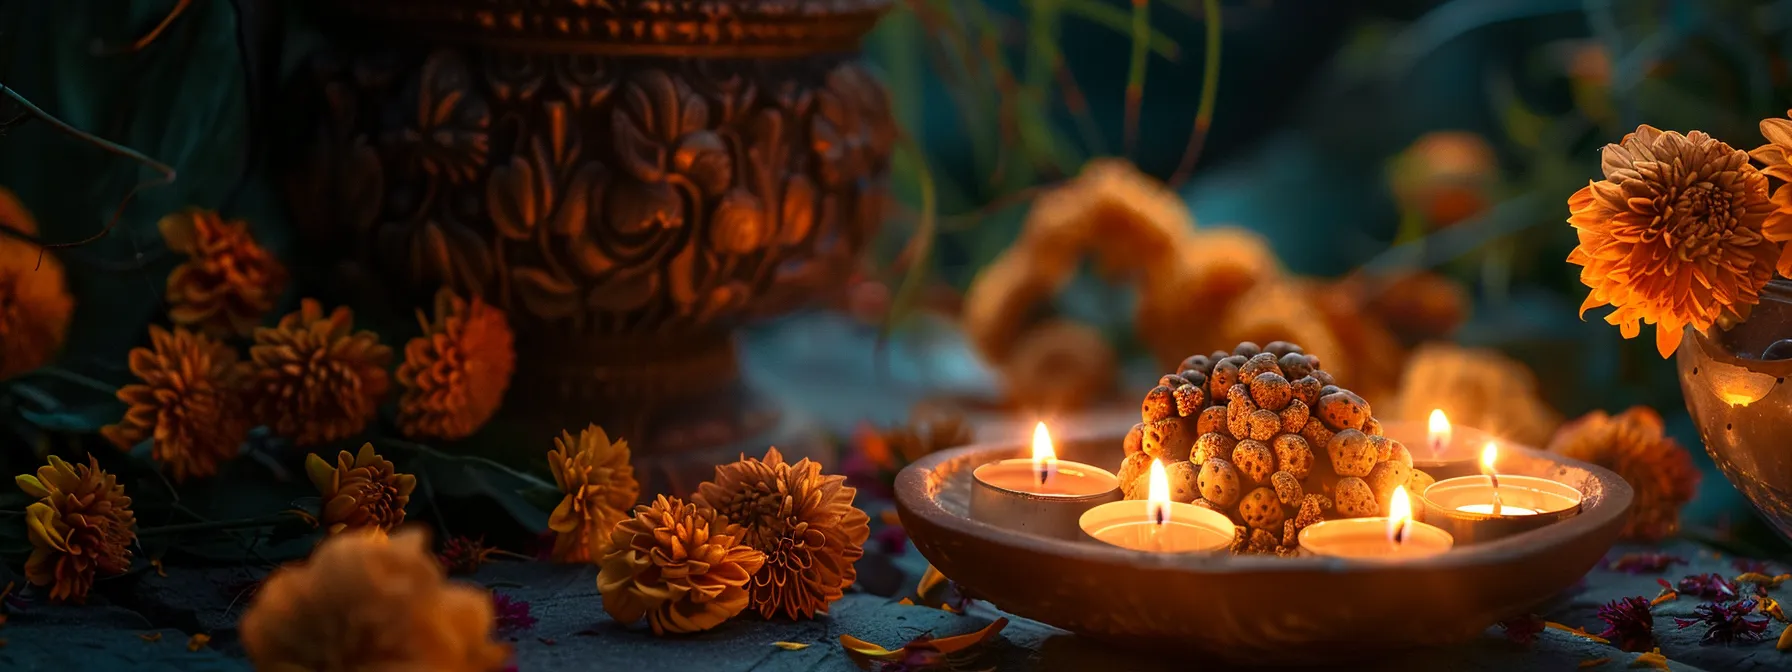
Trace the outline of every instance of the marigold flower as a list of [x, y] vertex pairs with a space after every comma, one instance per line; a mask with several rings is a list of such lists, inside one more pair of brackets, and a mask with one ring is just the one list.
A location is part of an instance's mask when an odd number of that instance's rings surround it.
[[1562, 427], [1548, 445], [1550, 451], [1611, 469], [1633, 486], [1637, 495], [1623, 534], [1628, 538], [1656, 542], [1676, 533], [1680, 523], [1680, 509], [1696, 495], [1700, 474], [1688, 451], [1672, 438], [1665, 435], [1663, 420], [1653, 409], [1637, 406], [1613, 416], [1597, 410]]
[[482, 588], [446, 580], [442, 568], [428, 552], [428, 534], [414, 526], [388, 535], [365, 531], [333, 536], [323, 542], [309, 558], [279, 567], [268, 577], [239, 624], [243, 645], [256, 669], [296, 672], [318, 670], [435, 670], [443, 672], [493, 672], [503, 667], [510, 654], [508, 647], [492, 640], [495, 622], [493, 595]]
[[747, 584], [766, 560], [762, 553], [739, 543], [744, 532], [711, 510], [661, 495], [650, 505], [637, 506], [632, 517], [614, 526], [610, 551], [603, 557], [597, 582], [606, 612], [619, 622], [632, 623], [646, 616], [655, 635], [696, 632], [711, 629], [744, 610], [749, 604]]
[[414, 475], [397, 473], [394, 464], [375, 453], [372, 443], [363, 444], [357, 455], [341, 450], [334, 467], [315, 454], [308, 455], [306, 462], [307, 475], [321, 495], [323, 503], [319, 522], [333, 535], [351, 529], [376, 529], [384, 532], [396, 528], [405, 519], [405, 507], [416, 484]]
[[639, 485], [634, 476], [628, 443], [620, 438], [612, 442], [602, 428], [590, 425], [576, 437], [565, 431], [555, 441], [556, 448], [548, 453], [550, 469], [564, 496], [550, 516], [549, 527], [556, 534], [552, 554], [554, 561], [566, 563], [595, 563], [603, 558], [611, 542], [611, 529], [629, 516], [628, 512], [639, 497]]
[[72, 465], [53, 455], [34, 475], [17, 475], [15, 482], [26, 494], [39, 499], [25, 510], [28, 536], [33, 548], [25, 567], [27, 578], [33, 585], [51, 587], [51, 600], [83, 603], [96, 577], [122, 574], [130, 567], [130, 546], [136, 542], [135, 517], [130, 508], [131, 501], [113, 475], [102, 470], [91, 454], [87, 465]]
[[1775, 209], [1767, 190], [1767, 177], [1749, 164], [1747, 154], [1696, 130], [1686, 135], [1645, 125], [1602, 151], [1604, 179], [1590, 183], [1570, 197], [1570, 224], [1578, 231], [1579, 243], [1567, 260], [1583, 267], [1580, 278], [1591, 290], [1580, 312], [1606, 303], [1616, 308], [1605, 320], [1620, 327], [1625, 338], [1638, 337], [1642, 323], [1656, 324], [1656, 348], [1664, 358], [1676, 351], [1687, 325], [1704, 332], [1721, 319], [1741, 319], [1758, 300], [1758, 291], [1773, 275], [1782, 250], [1763, 230]]
[[214, 336], [249, 336], [273, 307], [287, 285], [288, 273], [277, 259], [254, 240], [245, 221], [226, 221], [215, 211], [191, 208], [162, 217], [158, 227], [169, 249], [187, 256], [188, 260], [169, 274], [167, 281], [167, 299], [171, 305], [169, 317], [175, 324], [194, 328]]
[[1479, 135], [1462, 131], [1434, 131], [1420, 137], [1393, 161], [1390, 178], [1392, 188], [1403, 210], [1418, 214], [1434, 226], [1444, 227], [1472, 217], [1487, 208], [1499, 178], [1497, 157], [1491, 145]]
[[1540, 395], [1535, 374], [1524, 364], [1493, 350], [1432, 343], [1415, 348], [1407, 361], [1389, 412], [1380, 417], [1423, 420], [1434, 409], [1442, 409], [1452, 422], [1481, 429], [1524, 445], [1544, 446], [1562, 419]]
[[146, 439], [152, 439], [152, 457], [164, 466], [175, 481], [215, 474], [220, 463], [236, 456], [252, 425], [239, 387], [248, 369], [229, 345], [178, 327], [173, 332], [151, 325], [151, 347], [132, 349], [128, 360], [131, 371], [143, 382], [122, 387], [116, 396], [129, 406], [121, 422], [101, 428], [102, 435], [123, 451]]
[[856, 563], [869, 536], [869, 517], [852, 504], [857, 490], [846, 486], [844, 477], [822, 474], [820, 465], [807, 459], [788, 465], [775, 447], [762, 459], [743, 456], [738, 462], [717, 467], [714, 481], [702, 483], [693, 499], [697, 504], [715, 509], [718, 515], [745, 528], [744, 543], [765, 554], [765, 566], [754, 576], [750, 592], [752, 604], [764, 618], [780, 613], [794, 619], [822, 614], [856, 579]]
[[317, 300], [304, 299], [300, 310], [282, 318], [276, 327], [257, 329], [250, 353], [254, 366], [249, 382], [249, 394], [254, 404], [255, 416], [279, 435], [290, 437], [301, 447], [347, 438], [359, 432], [374, 416], [391, 383], [386, 369], [392, 355], [390, 348], [379, 343], [377, 335], [369, 331], [352, 332], [352, 312], [341, 306], [326, 316]]
[[[68, 291], [62, 266], [53, 255], [44, 254], [40, 247], [0, 234], [0, 381], [47, 365], [63, 345], [73, 309], [73, 301]], [[27, 235], [37, 235], [37, 223], [10, 190], [0, 186], [0, 225]]]
[[[1767, 219], [1763, 227], [1763, 233], [1769, 240], [1780, 242], [1792, 240], [1792, 154], [1792, 119], [1774, 118], [1760, 121], [1759, 127], [1762, 135], [1770, 142], [1751, 151], [1750, 156], [1762, 164], [1760, 171], [1764, 175], [1782, 182], [1771, 194], [1771, 200], [1776, 209]], [[1777, 269], [1780, 276], [1792, 277], [1792, 254], [1783, 249], [1777, 263]], [[1787, 114], [1792, 117], [1792, 109]]]
[[409, 341], [395, 376], [404, 391], [398, 403], [397, 424], [406, 436], [422, 438], [461, 439], [473, 433], [498, 410], [515, 366], [513, 335], [503, 313], [476, 296], [466, 302], [444, 287], [436, 296], [433, 322], [418, 314], [425, 334]]

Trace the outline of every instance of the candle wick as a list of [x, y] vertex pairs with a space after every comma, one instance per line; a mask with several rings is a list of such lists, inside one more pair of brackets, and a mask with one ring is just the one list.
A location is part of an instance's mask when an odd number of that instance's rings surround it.
[[1409, 532], [1409, 520], [1401, 519], [1396, 521], [1395, 531], [1393, 535], [1393, 541], [1395, 545], [1401, 545], [1405, 542]]
[[1496, 488], [1493, 492], [1491, 514], [1497, 516], [1501, 514], [1502, 504], [1499, 492]]

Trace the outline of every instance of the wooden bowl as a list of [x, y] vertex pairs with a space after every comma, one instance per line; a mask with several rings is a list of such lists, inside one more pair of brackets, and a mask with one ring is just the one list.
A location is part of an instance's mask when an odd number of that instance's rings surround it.
[[[1030, 447], [1018, 442], [979, 444], [933, 454], [904, 469], [896, 481], [900, 519], [922, 554], [947, 577], [1004, 611], [1123, 647], [1246, 665], [1335, 664], [1407, 649], [1468, 641], [1501, 620], [1525, 614], [1574, 584], [1604, 556], [1621, 531], [1634, 495], [1631, 487], [1611, 471], [1514, 445], [1502, 452], [1502, 472], [1547, 477], [1580, 487], [1585, 496], [1581, 514], [1558, 524], [1410, 563], [1390, 564], [1315, 557], [1150, 554], [1081, 541], [1051, 539], [987, 525], [966, 517], [973, 468], [986, 462], [1022, 456]], [[1056, 440], [1060, 457], [1118, 471], [1124, 427], [1069, 432]]]

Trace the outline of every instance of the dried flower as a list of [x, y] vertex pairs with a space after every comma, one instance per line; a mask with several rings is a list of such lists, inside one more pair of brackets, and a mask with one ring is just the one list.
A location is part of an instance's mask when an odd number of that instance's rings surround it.
[[1645, 541], [1657, 541], [1678, 532], [1680, 509], [1696, 495], [1700, 474], [1688, 451], [1672, 438], [1665, 435], [1662, 418], [1651, 407], [1635, 406], [1613, 417], [1597, 410], [1561, 427], [1548, 444], [1549, 451], [1610, 469], [1630, 483], [1637, 493], [1624, 532], [1627, 538]]
[[170, 305], [169, 319], [177, 325], [191, 327], [213, 336], [249, 336], [272, 308], [287, 285], [287, 272], [280, 262], [256, 242], [242, 220], [224, 221], [217, 212], [194, 208], [170, 214], [160, 219], [159, 228], [168, 248], [189, 258], [168, 275], [166, 297]]
[[1628, 667], [1635, 668], [1647, 668], [1667, 671], [1672, 669], [1665, 656], [1661, 653], [1659, 647], [1647, 653], [1639, 654]]
[[1672, 554], [1656, 552], [1638, 552], [1624, 554], [1608, 565], [1608, 569], [1629, 574], [1646, 574], [1659, 573], [1665, 571], [1675, 564], [1684, 565], [1689, 564], [1686, 559]]
[[359, 432], [376, 414], [379, 403], [389, 389], [388, 366], [392, 350], [379, 343], [377, 335], [369, 331], [352, 332], [352, 311], [340, 306], [326, 317], [319, 302], [305, 298], [299, 311], [283, 317], [275, 328], [258, 328], [250, 352], [254, 364], [249, 393], [255, 404], [255, 415], [276, 433], [293, 439], [301, 447], [347, 438]]
[[1693, 618], [1674, 618], [1679, 630], [1702, 624], [1706, 629], [1700, 640], [1701, 644], [1707, 645], [1717, 643], [1727, 644], [1739, 641], [1752, 641], [1764, 638], [1769, 621], [1765, 617], [1757, 618], [1752, 616], [1757, 604], [1752, 598], [1735, 602], [1708, 602], [1695, 608]]
[[1551, 621], [1545, 621], [1544, 626], [1549, 629], [1553, 629], [1571, 634], [1596, 643], [1609, 644], [1610, 642], [1604, 638], [1586, 631], [1586, 630]]
[[655, 634], [700, 632], [714, 627], [745, 610], [749, 603], [747, 584], [766, 561], [764, 554], [740, 543], [743, 531], [709, 509], [661, 495], [650, 505], [637, 506], [632, 518], [615, 525], [610, 552], [603, 557], [597, 583], [605, 611], [620, 623], [632, 623], [646, 616]]
[[1688, 575], [1677, 582], [1675, 588], [1680, 594], [1691, 595], [1702, 599], [1723, 601], [1734, 599], [1737, 595], [1736, 586], [1717, 573], [1702, 574]]
[[123, 386], [116, 396], [129, 407], [119, 423], [102, 427], [101, 434], [123, 451], [146, 439], [152, 439], [152, 455], [178, 483], [190, 477], [205, 477], [216, 473], [219, 464], [236, 456], [252, 425], [239, 389], [248, 369], [229, 345], [178, 327], [172, 332], [151, 325], [151, 347], [131, 350], [128, 365], [142, 383]]
[[1005, 617], [997, 619], [978, 631], [944, 638], [933, 638], [930, 633], [923, 633], [897, 649], [887, 649], [849, 635], [841, 635], [839, 639], [843, 648], [856, 659], [867, 659], [885, 662], [884, 672], [899, 670], [905, 672], [914, 672], [924, 669], [932, 669], [946, 662], [948, 657], [990, 640], [1000, 633], [1009, 622]]
[[1426, 418], [1433, 409], [1441, 408], [1453, 423], [1475, 427], [1524, 445], [1543, 445], [1561, 422], [1560, 416], [1541, 398], [1535, 374], [1524, 364], [1493, 350], [1434, 343], [1417, 347], [1408, 359], [1390, 410], [1385, 412], [1378, 403], [1375, 408], [1379, 417]]
[[1115, 279], [1138, 275], [1146, 284], [1164, 279], [1171, 263], [1195, 226], [1189, 211], [1180, 196], [1124, 160], [1100, 159], [1087, 162], [1074, 180], [1035, 199], [1015, 246], [1051, 267], [1073, 269], [1084, 254], [1093, 254], [1097, 271], [1105, 277]]
[[496, 630], [502, 635], [532, 629], [537, 622], [531, 613], [531, 603], [525, 600], [515, 599], [508, 595], [493, 591], [492, 596], [495, 615]]
[[449, 574], [470, 574], [475, 572], [489, 560], [491, 555], [497, 552], [497, 548], [484, 545], [483, 538], [470, 538], [462, 536], [454, 536], [444, 542], [442, 549], [437, 555], [438, 560]]
[[[42, 248], [0, 235], [0, 381], [38, 368], [50, 362], [63, 345], [73, 309], [73, 301], [68, 290], [63, 268], [55, 256], [44, 254]], [[0, 186], [0, 224], [27, 235], [36, 235], [38, 230], [34, 219], [11, 190]]]
[[436, 294], [434, 320], [429, 321], [418, 311], [424, 334], [408, 342], [395, 377], [404, 391], [399, 401], [396, 422], [407, 437], [457, 439], [470, 435], [495, 414], [509, 385], [515, 362], [512, 333], [504, 313], [475, 296], [467, 302], [445, 287]]
[[1217, 227], [1196, 230], [1182, 246], [1169, 279], [1140, 283], [1133, 329], [1163, 369], [1172, 370], [1189, 354], [1231, 347], [1239, 341], [1228, 339], [1217, 316], [1225, 315], [1257, 286], [1267, 282], [1283, 280], [1280, 262], [1267, 239], [1255, 232], [1241, 227]]
[[1608, 657], [1600, 657], [1602, 658], [1590, 659], [1581, 661], [1578, 665], [1579, 668], [1585, 669], [1602, 666], [1610, 662], [1612, 658]]
[[746, 529], [743, 542], [765, 554], [765, 567], [753, 577], [750, 601], [764, 618], [780, 613], [794, 619], [822, 614], [856, 580], [855, 564], [869, 535], [869, 517], [852, 504], [857, 490], [846, 486], [843, 477], [822, 474], [820, 465], [807, 459], [788, 465], [776, 448], [770, 448], [763, 459], [744, 457], [732, 464], [717, 467], [714, 481], [701, 484], [693, 500]]
[[1776, 650], [1783, 652], [1792, 651], [1792, 625], [1790, 625], [1783, 630], [1776, 643]]
[[130, 500], [114, 476], [102, 470], [92, 455], [86, 465], [72, 465], [53, 455], [34, 475], [19, 475], [14, 480], [22, 491], [39, 500], [26, 508], [26, 524], [32, 551], [25, 565], [26, 578], [35, 586], [49, 586], [51, 600], [83, 603], [96, 577], [123, 574], [130, 566], [130, 546], [136, 542], [135, 519]]
[[1736, 572], [1744, 574], [1749, 573], [1754, 573], [1772, 576], [1775, 574], [1771, 571], [1770, 564], [1766, 561], [1756, 560], [1744, 558], [1737, 558], [1732, 560], [1732, 566]]
[[1622, 650], [1634, 652], [1645, 651], [1654, 647], [1653, 620], [1650, 601], [1642, 597], [1628, 597], [1611, 601], [1599, 608], [1596, 615], [1607, 627], [1598, 635], [1612, 642]]
[[1532, 644], [1545, 628], [1545, 621], [1533, 613], [1524, 616], [1506, 620], [1499, 623], [1508, 639], [1516, 643], [1526, 645]]
[[486, 590], [445, 580], [443, 570], [428, 552], [427, 532], [413, 526], [387, 535], [366, 531], [333, 536], [325, 540], [308, 559], [285, 565], [271, 573], [239, 623], [242, 643], [256, 669], [275, 670], [412, 669], [448, 672], [491, 672], [502, 667], [509, 656], [508, 647], [493, 641], [494, 600]]
[[1771, 597], [1765, 596], [1761, 596], [1757, 598], [1759, 602], [1758, 612], [1780, 622], [1792, 622], [1788, 618], [1779, 602]]
[[549, 528], [556, 533], [552, 554], [554, 561], [565, 563], [594, 563], [602, 559], [610, 547], [612, 528], [630, 516], [628, 512], [639, 497], [639, 486], [630, 463], [630, 450], [626, 440], [618, 439], [612, 442], [602, 428], [591, 424], [576, 437], [565, 431], [555, 441], [556, 448], [548, 453], [548, 461], [556, 483], [565, 495], [550, 517]]
[[190, 636], [187, 645], [188, 652], [196, 652], [208, 645], [211, 640], [210, 635], [203, 633], [196, 633]]
[[1777, 588], [1788, 579], [1792, 578], [1792, 574], [1783, 574], [1775, 576], [1768, 576], [1761, 573], [1747, 572], [1735, 577], [1734, 584], [1752, 584], [1758, 592], [1764, 593], [1768, 590]]
[[905, 467], [931, 453], [968, 444], [974, 439], [973, 431], [961, 416], [951, 415], [925, 420], [912, 420], [880, 432], [868, 425], [863, 425], [856, 431], [855, 444], [858, 454], [872, 473], [853, 480], [867, 480], [866, 486], [875, 484], [880, 491], [887, 492], [893, 484], [895, 476]]
[[1758, 291], [1773, 275], [1781, 251], [1763, 229], [1775, 208], [1768, 194], [1767, 178], [1749, 163], [1747, 154], [1696, 130], [1686, 135], [1642, 125], [1619, 144], [1607, 145], [1602, 154], [1604, 180], [1591, 182], [1569, 199], [1572, 226], [1578, 231], [1579, 243], [1567, 260], [1583, 267], [1580, 278], [1591, 290], [1580, 311], [1610, 303], [1615, 309], [1605, 320], [1620, 327], [1625, 338], [1638, 337], [1643, 322], [1655, 324], [1657, 349], [1664, 358], [1676, 351], [1687, 325], [1704, 332], [1721, 318], [1741, 318], [1758, 300]]
[[1479, 135], [1463, 131], [1434, 131], [1421, 136], [1395, 158], [1390, 175], [1393, 191], [1403, 210], [1421, 217], [1433, 226], [1444, 227], [1472, 217], [1487, 208], [1493, 197], [1492, 191], [1499, 178], [1497, 158], [1491, 145]]
[[307, 475], [322, 497], [323, 505], [320, 523], [333, 535], [351, 529], [374, 529], [388, 533], [405, 519], [405, 507], [416, 484], [415, 476], [396, 472], [394, 464], [375, 453], [372, 443], [363, 444], [357, 455], [341, 450], [334, 467], [315, 454], [308, 455], [306, 462]]

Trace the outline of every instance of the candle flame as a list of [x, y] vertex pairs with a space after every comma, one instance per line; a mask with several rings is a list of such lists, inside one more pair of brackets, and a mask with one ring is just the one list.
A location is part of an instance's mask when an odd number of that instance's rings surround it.
[[1032, 456], [1035, 474], [1041, 486], [1055, 473], [1057, 460], [1050, 435], [1044, 423], [1040, 421], [1036, 426], [1033, 439]]
[[1428, 437], [1434, 452], [1441, 453], [1450, 443], [1452, 432], [1452, 427], [1442, 409], [1434, 409], [1429, 416], [1428, 425]]
[[1408, 540], [1411, 534], [1412, 520], [1411, 506], [1408, 495], [1404, 486], [1398, 486], [1391, 497], [1387, 530], [1390, 543], [1401, 544]]
[[1166, 470], [1161, 461], [1154, 459], [1150, 468], [1149, 477], [1147, 513], [1149, 521], [1160, 525], [1168, 521], [1169, 515], [1170, 489]]
[[1498, 452], [1497, 446], [1493, 441], [1489, 441], [1485, 445], [1482, 452], [1481, 461], [1482, 466], [1487, 473], [1495, 473], [1495, 468]]

